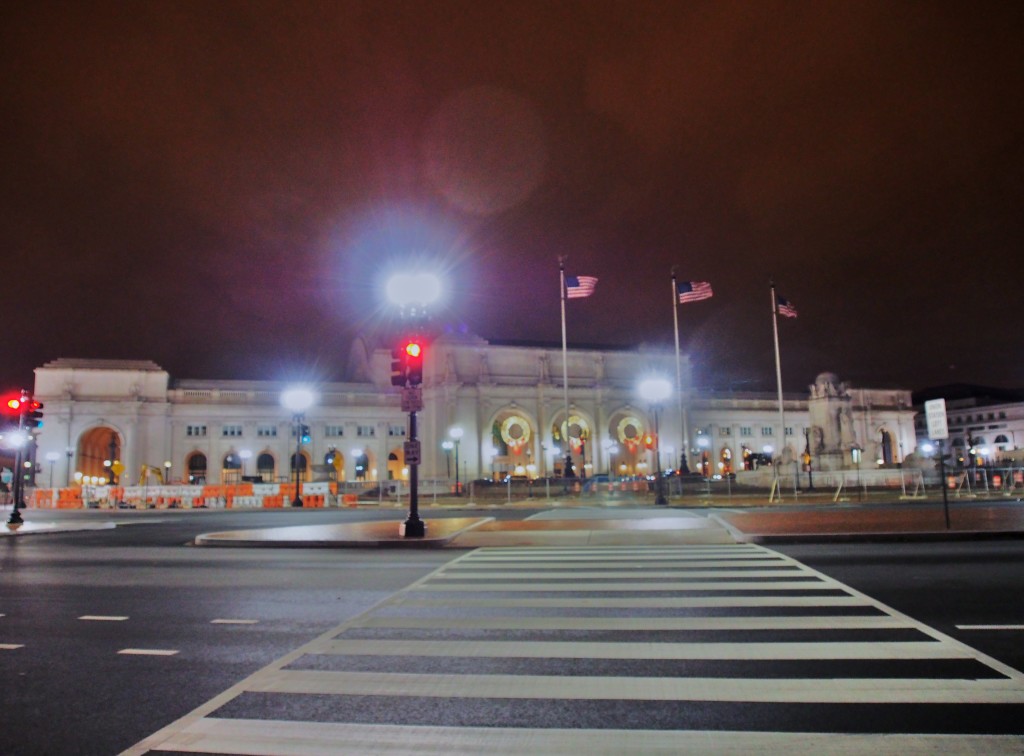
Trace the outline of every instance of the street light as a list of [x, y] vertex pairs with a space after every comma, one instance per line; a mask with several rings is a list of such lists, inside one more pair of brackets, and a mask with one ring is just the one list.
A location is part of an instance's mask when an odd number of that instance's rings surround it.
[[295, 495], [292, 503], [292, 507], [302, 507], [303, 503], [300, 494], [300, 485], [299, 462], [301, 454], [302, 435], [301, 428], [305, 411], [315, 403], [316, 395], [311, 389], [301, 386], [286, 388], [282, 393], [280, 399], [282, 406], [293, 413], [293, 422], [295, 426], [296, 450], [293, 465], [295, 473]]
[[664, 492], [661, 470], [660, 457], [659, 413], [660, 405], [671, 395], [671, 384], [666, 378], [659, 376], [651, 376], [641, 380], [637, 387], [639, 395], [650, 405], [654, 419], [656, 475], [655, 486], [656, 494], [655, 505], [667, 505], [668, 502]]
[[239, 451], [239, 456], [241, 460], [241, 475], [243, 482], [246, 476], [245, 473], [246, 463], [252, 456], [252, 451], [248, 449], [243, 449]]
[[461, 439], [464, 434], [464, 430], [458, 426], [453, 426], [448, 432], [454, 446], [455, 456], [455, 496], [461, 496], [461, 492], [459, 478], [459, 448]]
[[45, 459], [50, 463], [49, 484], [49, 488], [53, 489], [53, 475], [54, 463], [62, 456], [57, 452], [52, 451], [45, 454]]
[[441, 446], [445, 453], [446, 457], [446, 480], [450, 481], [451, 475], [451, 453], [454, 447], [454, 443], [450, 440], [446, 440], [441, 443]]
[[164, 484], [170, 484], [171, 474], [172, 462], [168, 460], [164, 462], [163, 466], [164, 468]]

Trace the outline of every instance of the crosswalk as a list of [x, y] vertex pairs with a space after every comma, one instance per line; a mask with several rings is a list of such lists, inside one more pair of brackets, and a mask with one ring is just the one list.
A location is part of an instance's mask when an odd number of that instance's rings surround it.
[[1023, 674], [782, 554], [754, 544], [649, 547], [483, 548], [467, 553], [369, 611], [268, 666], [125, 753], [189, 752], [229, 754], [442, 753], [708, 753], [794, 750], [803, 753], [1022, 752]]

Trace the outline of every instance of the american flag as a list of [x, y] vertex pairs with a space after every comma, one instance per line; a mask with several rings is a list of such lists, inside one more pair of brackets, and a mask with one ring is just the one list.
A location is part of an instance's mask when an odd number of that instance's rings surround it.
[[705, 299], [711, 298], [713, 294], [712, 288], [709, 282], [681, 282], [677, 283], [678, 303], [685, 303], [699, 301]]
[[798, 315], [797, 310], [791, 302], [784, 298], [777, 295], [777, 312], [784, 317], [796, 318]]
[[594, 293], [599, 278], [591, 276], [565, 276], [566, 293], [566, 297], [570, 299], [588, 297]]

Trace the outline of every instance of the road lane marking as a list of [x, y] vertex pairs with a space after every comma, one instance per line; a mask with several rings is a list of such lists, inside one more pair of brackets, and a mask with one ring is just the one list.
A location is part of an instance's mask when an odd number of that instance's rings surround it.
[[872, 641], [789, 643], [785, 642], [701, 643], [628, 643], [585, 641], [552, 641], [548, 642], [506, 641], [343, 639], [325, 642], [314, 647], [307, 653], [361, 656], [410, 656], [492, 658], [616, 659], [637, 660], [774, 660], [973, 659], [973, 655], [953, 646], [931, 641], [871, 642]]
[[0, 643], [0, 650], [15, 650], [24, 647], [24, 644], [20, 644]]
[[857, 616], [813, 615], [814, 616], [752, 617], [549, 617], [514, 616], [502, 617], [417, 617], [383, 616], [367, 617], [357, 623], [358, 627], [373, 628], [435, 629], [567, 630], [655, 631], [795, 630], [848, 630], [917, 628], [912, 622], [887, 615]]
[[247, 692], [263, 693], [389, 696], [408, 697], [658, 701], [703, 701], [793, 703], [871, 703], [960, 704], [975, 703], [1024, 705], [1024, 688], [1015, 680], [973, 680], [910, 678], [861, 678], [831, 679], [826, 686], [821, 679], [783, 678], [764, 679], [737, 678], [585, 676], [490, 674], [437, 674], [304, 670], [276, 670], [249, 682]]
[[[410, 726], [372, 723], [218, 719], [216, 710], [245, 693], [323, 693], [344, 696], [444, 697], [588, 700], [766, 702], [788, 705], [821, 704], [1024, 703], [1021, 673], [786, 556], [755, 544], [698, 550], [694, 547], [485, 549], [469, 552], [270, 664], [126, 751], [134, 756], [157, 750], [307, 754], [409, 753], [427, 744], [445, 752], [502, 753], [535, 751], [539, 741], [546, 752], [569, 753], [677, 752], [718, 753], [731, 743], [735, 752], [788, 750], [811, 753], [969, 752], [971, 748], [1020, 752], [1024, 737], [1012, 736], [799, 733], [601, 729], [581, 730]], [[381, 626], [422, 620], [402, 616], [403, 608], [450, 606], [446, 618], [458, 614], [461, 607], [588, 607], [851, 606], [875, 608], [895, 627], [913, 627], [925, 634], [920, 641], [682, 643], [582, 642], [564, 639], [540, 642], [493, 640], [404, 640], [397, 637], [344, 639], [347, 630], [377, 626], [374, 618], [394, 612]], [[773, 661], [796, 660], [974, 660], [1005, 674], [1006, 680], [945, 678], [737, 678], [396, 673], [289, 669], [293, 662], [313, 654], [360, 656], [477, 658]], [[798, 567], [787, 574], [804, 580], [692, 581], [646, 579], [645, 569], [705, 569], [709, 567]], [[460, 570], [477, 567], [490, 572], [519, 557], [495, 582], [459, 583]], [[572, 576], [549, 585], [523, 575], [549, 567]], [[577, 579], [579, 567], [623, 574], [623, 581]], [[596, 618], [533, 617], [563, 625]], [[748, 555], [765, 558], [754, 563], [724, 564]], [[761, 619], [735, 615], [726, 621]], [[802, 617], [786, 617], [785, 621], [807, 621]], [[600, 616], [598, 620], [633, 618]]]
[[258, 624], [258, 620], [252, 619], [215, 619], [210, 622], [212, 624], [246, 625]]
[[719, 570], [627, 571], [584, 571], [566, 572], [560, 571], [518, 572], [513, 570], [499, 571], [464, 569], [456, 571], [446, 571], [436, 576], [436, 580], [492, 580], [499, 577], [504, 579], [543, 580], [549, 579], [554, 580], [574, 579], [580, 580], [628, 578], [636, 579], [641, 578], [655, 580], [683, 578], [688, 579], [755, 578], [796, 577], [800, 576], [800, 570], [790, 567], [782, 569], [768, 570]]
[[159, 750], [219, 753], [286, 753], [292, 756], [322, 756], [326, 754], [407, 754], [412, 752], [485, 753], [619, 754], [624, 753], [827, 753], [831, 754], [984, 753], [1019, 753], [1024, 747], [1024, 737], [1017, 735], [952, 735], [819, 733], [710, 730], [659, 730], [547, 728], [541, 731], [530, 728], [426, 726], [211, 718], [191, 722], [161, 743]]
[[160, 656], [170, 656], [178, 654], [179, 650], [161, 649], [126, 648], [118, 651], [117, 653], [123, 655], [137, 655]]
[[810, 591], [833, 590], [846, 590], [846, 586], [831, 580], [780, 581], [764, 583], [752, 581], [745, 582], [740, 581], [660, 582], [599, 582], [589, 583], [571, 582], [549, 583], [501, 583], [483, 582], [479, 584], [463, 583], [444, 583], [438, 582], [416, 586], [413, 591], [447, 592], [454, 591], [494, 593], [503, 592], [597, 592], [620, 591], [629, 593], [643, 591], [701, 591], [746, 590], [766, 591], [779, 590], [805, 590]]
[[869, 607], [870, 603], [859, 598], [850, 596], [767, 596], [692, 597], [547, 598], [453, 598], [447, 599], [425, 598], [402, 598], [395, 602], [397, 606], [437, 607], [524, 608], [707, 608], [734, 607], [757, 608], [808, 607]]
[[85, 615], [78, 617], [79, 620], [88, 621], [125, 621], [130, 618], [127, 616], [115, 616], [93, 615]]
[[1024, 630], [1024, 625], [956, 625], [955, 628], [962, 630], [1006, 630], [1017, 631]]

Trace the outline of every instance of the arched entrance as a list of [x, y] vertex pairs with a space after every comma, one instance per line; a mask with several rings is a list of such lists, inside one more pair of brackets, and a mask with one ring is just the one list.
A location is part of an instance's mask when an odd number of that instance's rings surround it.
[[292, 454], [289, 463], [289, 479], [294, 483], [297, 473], [300, 481], [308, 482], [310, 477], [309, 474], [309, 459], [306, 452], [304, 451], [298, 454]]
[[339, 450], [332, 448], [325, 455], [324, 460], [324, 464], [334, 469], [334, 479], [338, 481], [345, 481], [344, 455]]
[[198, 485], [205, 485], [207, 480], [207, 460], [206, 455], [200, 452], [193, 452], [186, 460], [187, 479], [189, 484]]
[[884, 429], [880, 431], [881, 438], [880, 451], [881, 449], [880, 457], [882, 464], [888, 466], [893, 463], [893, 442], [891, 433]]
[[234, 452], [229, 452], [223, 459], [222, 466], [221, 481], [225, 484], [232, 484], [241, 482], [242, 465], [242, 461], [239, 455]]
[[257, 475], [261, 478], [263, 482], [268, 483], [274, 482], [276, 464], [273, 455], [267, 452], [259, 454], [257, 461]]
[[641, 474], [640, 468], [646, 451], [643, 440], [646, 424], [634, 412], [622, 411], [613, 414], [609, 424], [609, 435], [619, 450], [615, 456], [615, 473], [620, 476], [631, 476]]
[[527, 477], [531, 479], [537, 477], [538, 471], [534, 461], [533, 442], [535, 437], [534, 424], [514, 407], [499, 412], [492, 423], [490, 443], [485, 445], [483, 450], [484, 474], [500, 481], [507, 476]]
[[591, 424], [581, 415], [572, 410], [569, 415], [567, 424], [564, 411], [552, 424], [550, 432], [553, 443], [559, 450], [559, 454], [553, 458], [554, 473], [563, 477], [586, 477], [586, 465], [593, 462], [594, 451], [591, 445], [593, 436]]
[[393, 449], [388, 455], [387, 468], [387, 480], [403, 480], [407, 479], [407, 469], [404, 463], [404, 453], [401, 447]]
[[120, 436], [114, 429], [107, 426], [98, 426], [84, 432], [79, 439], [77, 451], [77, 472], [82, 474], [78, 478], [101, 478], [109, 481], [113, 478], [110, 466], [115, 460], [121, 460], [121, 441]]

